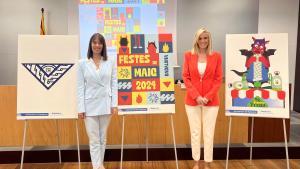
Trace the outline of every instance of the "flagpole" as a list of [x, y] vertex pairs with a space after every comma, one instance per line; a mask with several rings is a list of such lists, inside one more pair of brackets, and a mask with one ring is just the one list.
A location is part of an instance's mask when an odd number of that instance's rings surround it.
[[46, 34], [45, 29], [44, 16], [44, 8], [41, 8], [42, 16], [41, 15], [40, 29], [40, 35], [45, 35]]

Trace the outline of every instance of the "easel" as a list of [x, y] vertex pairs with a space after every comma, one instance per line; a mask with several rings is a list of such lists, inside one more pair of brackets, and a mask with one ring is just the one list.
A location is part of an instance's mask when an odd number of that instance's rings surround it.
[[[284, 137], [285, 141], [285, 147], [286, 157], [287, 169], [290, 169], [289, 162], [288, 148], [287, 144], [286, 127], [285, 118], [282, 118], [283, 122]], [[228, 137], [227, 149], [226, 162], [226, 169], [228, 169], [228, 164], [229, 152], [230, 138], [231, 134], [231, 130], [232, 116], [229, 116], [229, 120]], [[250, 164], [252, 161], [252, 157], [253, 141], [253, 131], [254, 121], [254, 117], [252, 117], [251, 130], [251, 135], [250, 152]]]
[[[170, 120], [172, 132], [173, 143], [174, 145], [174, 150], [176, 162], [176, 169], [179, 169], [178, 164], [177, 154], [175, 138], [175, 133], [173, 119], [173, 114], [169, 114], [170, 116]], [[125, 121], [125, 116], [127, 116], [123, 114], [122, 117], [122, 135], [121, 152], [120, 169], [124, 168], [123, 167], [123, 157], [124, 141], [124, 137]], [[146, 125], [145, 123], [146, 129], [145, 135], [146, 151], [146, 160], [148, 163], [148, 114], [146, 114]]]
[[[21, 160], [20, 169], [23, 169], [24, 155], [26, 139], [27, 129], [27, 123], [29, 122], [27, 118], [24, 123], [23, 141], [22, 146], [22, 151]], [[60, 140], [60, 136], [58, 124], [58, 119], [55, 119], [56, 130], [57, 134], [57, 145], [59, 157], [59, 162], [61, 165], [61, 153]], [[77, 143], [78, 159], [78, 168], [81, 169], [80, 160], [80, 156], [79, 139], [78, 124], [78, 120], [76, 118], [76, 133]]]

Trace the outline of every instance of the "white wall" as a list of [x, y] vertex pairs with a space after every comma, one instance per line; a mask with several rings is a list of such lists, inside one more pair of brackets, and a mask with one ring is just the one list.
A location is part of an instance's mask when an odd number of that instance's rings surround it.
[[[178, 10], [177, 17], [177, 32], [178, 54], [178, 63], [182, 66], [183, 59], [183, 55], [185, 51], [191, 49], [193, 40], [194, 34], [200, 27], [204, 27], [208, 29], [212, 34], [213, 44], [213, 49], [222, 53], [223, 57], [225, 57], [225, 38], [226, 34], [249, 33], [257, 33], [258, 23], [258, 0], [228, 0], [224, 1], [216, 0], [178, 0], [178, 4], [177, 6]], [[179, 77], [174, 78], [182, 78], [179, 71]]]
[[7, 1], [1, 0], [0, 3], [0, 85], [15, 85], [17, 80], [17, 48], [18, 34], [39, 34], [39, 30], [41, 14], [41, 8], [45, 8], [47, 15], [47, 20], [48, 26], [46, 26], [49, 34], [67, 34], [67, 1], [63, 0], [37, 0], [15, 1]]
[[297, 40], [298, 22], [299, 12], [299, 0], [259, 0], [259, 12], [258, 33], [288, 33], [289, 61], [289, 80], [292, 85], [292, 101], [291, 105], [293, 105], [293, 90], [295, 78], [295, 68], [296, 60]]
[[292, 84], [294, 83], [295, 69], [296, 54], [297, 42], [298, 18], [299, 6], [299, 0], [259, 0], [259, 9], [258, 32], [261, 33], [288, 33], [289, 43], [289, 61], [290, 65], [289, 70], [290, 75], [289, 79]]
[[79, 35], [79, 16], [78, 1], [76, 0], [68, 0], [68, 34], [75, 35]]

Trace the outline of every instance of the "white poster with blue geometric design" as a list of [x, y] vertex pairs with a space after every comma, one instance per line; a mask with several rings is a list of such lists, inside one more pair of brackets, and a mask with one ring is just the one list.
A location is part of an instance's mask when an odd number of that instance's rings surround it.
[[76, 86], [77, 82], [77, 63], [79, 56], [79, 40], [77, 36], [65, 35], [19, 35], [18, 40], [18, 68], [17, 91], [17, 120], [34, 119], [64, 119], [77, 118]]
[[288, 34], [284, 33], [279, 33], [275, 34], [242, 34], [226, 35], [226, 79], [225, 84], [226, 92], [225, 96], [226, 100], [225, 107], [227, 116], [244, 116], [257, 117], [280, 118], [289, 118], [290, 111], [289, 108], [289, 76], [288, 72], [289, 68], [288, 59]]

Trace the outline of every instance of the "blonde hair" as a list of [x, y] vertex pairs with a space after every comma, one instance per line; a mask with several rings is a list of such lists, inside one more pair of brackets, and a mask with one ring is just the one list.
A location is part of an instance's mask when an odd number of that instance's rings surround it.
[[212, 44], [211, 33], [207, 30], [204, 28], [200, 28], [200, 30], [199, 28], [195, 34], [193, 44], [193, 48], [191, 49], [191, 53], [194, 54], [198, 54], [200, 53], [200, 49], [198, 45], [198, 40], [201, 34], [203, 33], [207, 33], [208, 34], [209, 42], [208, 40], [208, 45], [206, 50], [206, 54], [211, 54], [212, 50]]

